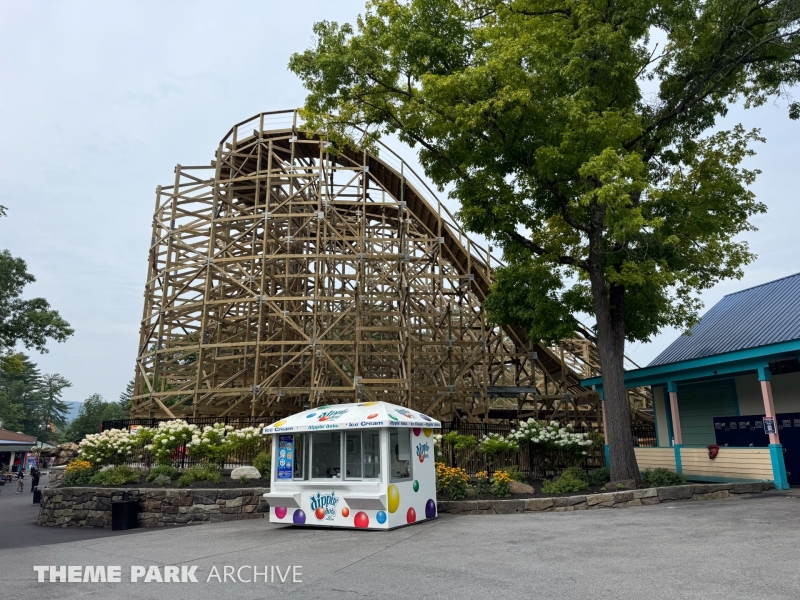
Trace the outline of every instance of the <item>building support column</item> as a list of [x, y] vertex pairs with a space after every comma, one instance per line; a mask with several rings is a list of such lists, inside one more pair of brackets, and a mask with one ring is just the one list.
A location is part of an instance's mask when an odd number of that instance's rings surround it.
[[779, 437], [777, 419], [775, 413], [773, 397], [771, 387], [771, 373], [768, 366], [758, 367], [758, 377], [760, 382], [766, 417], [771, 417], [775, 424], [775, 433], [769, 434], [769, 448], [773, 471], [774, 484], [776, 489], [789, 489], [783, 453], [784, 451]]
[[682, 443], [682, 437], [677, 394], [677, 383], [674, 381], [669, 381], [667, 385], [667, 389], [669, 396], [673, 436], [672, 443], [674, 449], [676, 469], [676, 473], [682, 473], [681, 451]]

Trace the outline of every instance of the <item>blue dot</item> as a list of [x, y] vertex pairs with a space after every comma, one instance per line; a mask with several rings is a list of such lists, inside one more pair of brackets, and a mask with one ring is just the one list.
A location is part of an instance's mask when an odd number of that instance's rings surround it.
[[376, 520], [377, 520], [379, 524], [383, 524], [387, 521], [387, 516], [385, 512], [383, 511], [379, 511], [376, 516]]
[[316, 413], [312, 413], [308, 414], [306, 418], [310, 418], [314, 417]]

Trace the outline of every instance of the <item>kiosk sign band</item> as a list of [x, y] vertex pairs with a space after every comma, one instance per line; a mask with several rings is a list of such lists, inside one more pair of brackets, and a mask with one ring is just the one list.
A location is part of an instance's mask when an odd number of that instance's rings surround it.
[[278, 438], [278, 451], [277, 474], [277, 479], [292, 479], [293, 475], [293, 435], [280, 435]]

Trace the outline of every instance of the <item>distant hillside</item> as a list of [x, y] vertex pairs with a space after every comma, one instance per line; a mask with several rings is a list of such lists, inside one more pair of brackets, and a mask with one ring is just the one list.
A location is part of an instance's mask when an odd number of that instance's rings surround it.
[[80, 408], [83, 402], [75, 401], [65, 401], [68, 407], [68, 411], [66, 417], [67, 424], [68, 424], [77, 417]]

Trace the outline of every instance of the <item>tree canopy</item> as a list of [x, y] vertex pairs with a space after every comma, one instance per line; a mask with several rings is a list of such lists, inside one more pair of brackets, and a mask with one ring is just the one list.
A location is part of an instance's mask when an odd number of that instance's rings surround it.
[[[0, 353], [9, 354], [17, 343], [21, 343], [28, 349], [35, 349], [42, 353], [47, 352], [46, 345], [48, 338], [62, 343], [75, 332], [56, 310], [52, 309], [47, 301], [43, 298], [21, 299], [24, 287], [36, 281], [35, 277], [27, 271], [27, 266], [24, 260], [13, 257], [8, 250], [1, 250], [0, 255]], [[6, 216], [6, 208], [0, 205], [0, 217]]]
[[766, 210], [749, 189], [758, 172], [745, 167], [754, 142], [763, 142], [758, 130], [716, 128], [734, 102], [756, 107], [774, 98], [785, 98], [790, 119], [800, 117], [800, 106], [787, 95], [800, 76], [800, 4], [795, 0], [417, 0], [373, 0], [355, 25], [317, 22], [313, 47], [291, 57], [290, 66], [309, 90], [303, 113], [310, 128], [325, 131], [334, 142], [372, 146], [378, 137], [393, 134], [416, 149], [426, 174], [441, 188], [452, 184], [451, 196], [461, 203], [460, 217], [469, 230], [486, 235], [501, 246], [508, 266], [500, 270], [485, 309], [496, 322], [522, 325], [533, 339], [554, 340], [575, 329], [575, 312], [594, 313], [605, 390], [613, 477], [638, 477], [628, 419], [622, 367], [625, 341], [647, 341], [664, 326], [687, 327], [696, 321], [700, 304], [696, 294], [724, 278], [738, 277], [753, 255], [740, 235], [753, 229], [749, 218]]

